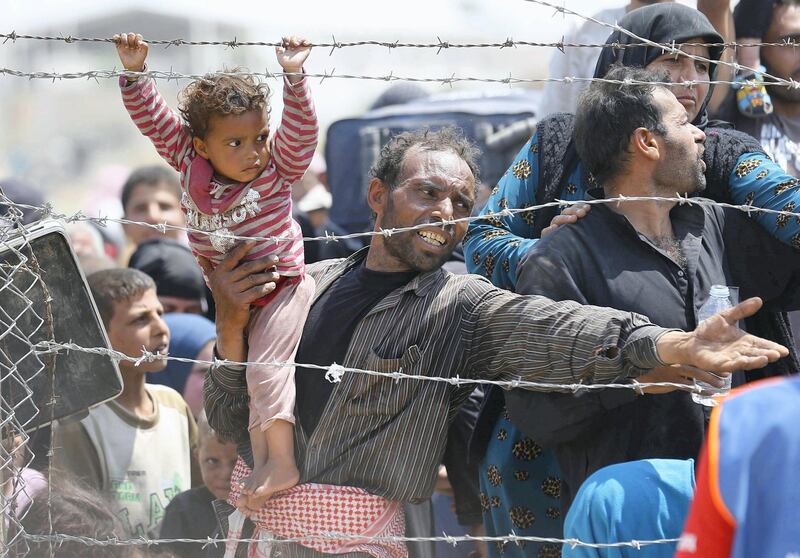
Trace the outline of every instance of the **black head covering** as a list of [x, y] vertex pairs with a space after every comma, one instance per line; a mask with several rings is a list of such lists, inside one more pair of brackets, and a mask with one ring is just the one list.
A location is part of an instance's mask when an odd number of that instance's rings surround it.
[[[619, 21], [619, 26], [642, 38], [659, 43], [680, 43], [699, 37], [710, 43], [723, 43], [723, 39], [716, 31], [704, 14], [697, 10], [681, 4], [673, 3], [662, 3], [643, 7], [630, 12]], [[629, 66], [645, 67], [665, 53], [662, 49], [650, 46], [631, 48], [617, 48], [606, 46], [602, 50], [596, 66], [594, 77], [603, 78], [613, 64], [618, 63]], [[619, 44], [623, 45], [640, 44], [642, 42], [619, 31], [614, 31], [606, 41], [606, 45]], [[697, 127], [704, 128], [709, 124], [706, 107], [713, 91], [712, 85], [693, 123]], [[709, 47], [710, 59], [718, 61], [722, 53], [722, 47]], [[716, 72], [716, 65], [712, 65], [709, 72], [712, 81]]]
[[771, 23], [776, 0], [740, 0], [733, 12], [736, 37], [763, 38], [767, 31]]
[[129, 262], [128, 267], [140, 270], [150, 276], [156, 284], [158, 295], [176, 297], [188, 299], [205, 299], [204, 281], [202, 271], [188, 247], [172, 239], [154, 239], [141, 243], [131, 257]]

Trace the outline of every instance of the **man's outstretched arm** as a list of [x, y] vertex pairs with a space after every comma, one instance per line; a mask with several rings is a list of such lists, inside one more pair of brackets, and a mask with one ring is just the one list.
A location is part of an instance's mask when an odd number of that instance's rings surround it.
[[641, 315], [611, 309], [581, 305], [571, 301], [555, 302], [543, 297], [514, 295], [479, 282], [473, 282], [463, 290], [469, 300], [467, 319], [462, 322], [467, 349], [467, 363], [474, 375], [495, 378], [520, 379], [549, 383], [605, 383], [619, 379], [640, 377], [647, 370], [665, 365], [678, 364], [721, 373], [758, 368], [789, 354], [785, 347], [747, 334], [736, 328], [736, 321], [754, 313], [763, 305], [759, 298], [750, 299], [704, 322], [692, 333], [656, 327]]

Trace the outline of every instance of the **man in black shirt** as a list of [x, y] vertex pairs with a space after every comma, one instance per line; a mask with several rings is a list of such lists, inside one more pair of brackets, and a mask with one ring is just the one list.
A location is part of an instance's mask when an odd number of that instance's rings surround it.
[[[445, 446], [448, 424], [474, 386], [438, 381], [425, 381], [425, 377], [599, 383], [628, 378], [651, 379], [650, 370], [663, 364], [684, 364], [721, 371], [761, 366], [788, 353], [783, 346], [739, 333], [733, 323], [761, 307], [758, 300], [747, 301], [693, 333], [664, 330], [635, 314], [511, 294], [474, 275], [453, 275], [440, 269], [465, 233], [475, 197], [475, 149], [458, 134], [449, 130], [408, 133], [396, 137], [383, 149], [368, 190], [368, 203], [376, 214], [375, 231], [414, 226], [418, 229], [375, 235], [369, 247], [344, 260], [325, 261], [306, 267], [317, 283], [315, 301], [305, 327], [296, 361], [308, 358], [329, 367], [335, 360], [347, 367], [386, 373], [400, 371], [421, 379], [396, 381], [392, 378], [359, 373], [345, 373], [333, 387], [325, 385], [324, 372], [296, 370], [298, 420], [295, 426], [296, 452], [302, 482], [359, 488], [390, 502], [418, 503], [430, 499]], [[203, 262], [217, 305], [217, 356], [239, 362], [247, 355], [245, 330], [252, 302], [274, 289], [273, 260], [268, 258], [241, 263], [250, 244], [235, 247], [215, 269]], [[228, 364], [211, 368], [205, 382], [205, 405], [210, 424], [220, 434], [240, 442], [238, 451], [245, 462], [250, 458], [247, 433], [248, 403], [244, 366]], [[289, 558], [319, 556], [318, 552], [300, 545], [287, 545], [280, 550]], [[251, 515], [263, 504], [250, 498], [238, 501], [239, 508]], [[710, 374], [699, 371], [703, 380], [715, 382]]]
[[[596, 206], [578, 223], [561, 227], [537, 243], [527, 254], [518, 273], [517, 292], [641, 313], [663, 327], [695, 330], [697, 313], [714, 284], [739, 286], [743, 297], [760, 296], [772, 310], [790, 310], [800, 305], [800, 253], [772, 238], [740, 211], [710, 206], [648, 200]], [[556, 447], [566, 489], [561, 492], [566, 506], [587, 476], [601, 467], [621, 462], [649, 458], [689, 459], [697, 457], [704, 437], [705, 411], [686, 391], [640, 395], [631, 390], [577, 396], [516, 391], [506, 396], [511, 420], [541, 444]], [[579, 154], [603, 188], [590, 192], [595, 197], [645, 196], [670, 197], [701, 192], [705, 186], [703, 155], [704, 133], [689, 123], [687, 112], [667, 88], [647, 84], [632, 86], [594, 82], [583, 97], [576, 115], [576, 142]], [[658, 81], [660, 77], [643, 70], [616, 67], [607, 76], [612, 80]]]
[[[316, 300], [308, 316], [296, 357], [296, 362], [327, 366], [333, 363], [342, 363], [355, 328], [368, 311], [392, 291], [405, 285], [417, 274], [413, 271], [385, 272], [370, 270], [363, 261], [359, 265], [352, 268], [347, 272]], [[316, 370], [298, 367], [295, 380], [297, 391], [303, 395], [297, 398], [297, 416], [306, 432], [311, 432], [315, 429], [327, 401], [335, 385]]]

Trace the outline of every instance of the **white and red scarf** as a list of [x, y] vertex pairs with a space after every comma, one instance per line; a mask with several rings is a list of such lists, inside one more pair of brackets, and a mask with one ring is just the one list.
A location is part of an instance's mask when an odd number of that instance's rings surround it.
[[[357, 552], [365, 553], [377, 558], [408, 558], [408, 551], [404, 542], [387, 540], [370, 540], [376, 538], [404, 537], [405, 531], [405, 519], [401, 503], [388, 500], [356, 487], [309, 483], [296, 486], [273, 497], [255, 514], [250, 518], [256, 526], [252, 539], [263, 539], [248, 546], [247, 558], [269, 558], [274, 537], [294, 539], [296, 543], [323, 553], [338, 554]], [[231, 505], [235, 506], [240, 494], [240, 481], [250, 474], [250, 469], [240, 457], [232, 474], [231, 483], [232, 488], [228, 500]], [[245, 517], [238, 509], [229, 518], [228, 539], [240, 539]], [[234, 558], [238, 542], [233, 541], [226, 543], [225, 558]], [[328, 536], [332, 534], [348, 535], [347, 539], [312, 538], [316, 536]], [[304, 536], [313, 537], [303, 541]]]

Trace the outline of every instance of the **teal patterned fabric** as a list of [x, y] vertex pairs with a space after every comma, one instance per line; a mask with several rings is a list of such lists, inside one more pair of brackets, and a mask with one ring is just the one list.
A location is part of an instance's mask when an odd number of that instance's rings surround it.
[[[561, 487], [560, 473], [554, 451], [544, 451], [540, 446], [517, 430], [505, 417], [501, 417], [495, 425], [485, 458], [480, 467], [480, 497], [487, 536], [505, 536], [511, 533], [521, 536], [562, 538], [562, 522], [560, 501]], [[523, 542], [502, 544], [489, 542], [488, 552], [490, 557], [519, 558], [555, 558], [561, 556], [561, 544]]]

